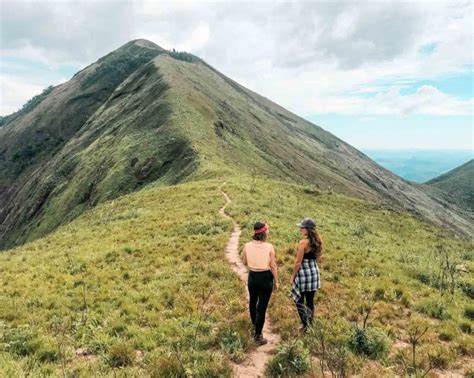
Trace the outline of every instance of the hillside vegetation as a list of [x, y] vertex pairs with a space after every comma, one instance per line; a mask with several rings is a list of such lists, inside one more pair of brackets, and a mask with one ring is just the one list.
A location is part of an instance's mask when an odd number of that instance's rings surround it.
[[[244, 288], [226, 263], [224, 249], [232, 226], [216, 213], [224, 201], [218, 189], [223, 180], [206, 180], [167, 187], [149, 186], [137, 192], [100, 205], [46, 237], [0, 254], [0, 376], [65, 374], [111, 376], [230, 376], [230, 362], [242, 359], [246, 350], [253, 347], [249, 342], [250, 328], [244, 297]], [[321, 266], [322, 287], [317, 296], [317, 317], [331, 335], [326, 350], [347, 373], [379, 372], [403, 374], [411, 358], [408, 331], [414, 324], [427, 324], [428, 329], [416, 351], [420, 370], [427, 368], [429, 359], [435, 361], [436, 369], [455, 371], [472, 366], [474, 351], [472, 295], [474, 282], [471, 275], [456, 269], [446, 276], [446, 270], [461, 264], [470, 271], [474, 268], [472, 244], [444, 234], [437, 228], [409, 215], [382, 209], [367, 201], [355, 199], [326, 190], [247, 176], [227, 177], [224, 188], [234, 201], [227, 209], [243, 226], [242, 244], [249, 239], [254, 219], [265, 219], [271, 224], [270, 239], [275, 245], [283, 285], [272, 299], [269, 314], [286, 342], [295, 342], [298, 317], [289, 298], [289, 282], [298, 234], [295, 224], [302, 216], [314, 216], [325, 243], [325, 256]], [[355, 323], [360, 325], [372, 301], [376, 301], [367, 322], [370, 333], [377, 341], [368, 356], [354, 345]], [[321, 358], [316, 337], [308, 337], [300, 348]]]
[[464, 164], [442, 175], [428, 181], [424, 184], [439, 191], [446, 200], [468, 209], [472, 212], [474, 212], [474, 160], [470, 160]]
[[251, 174], [254, 170], [269, 178], [311, 185], [356, 197], [370, 200], [388, 208], [407, 211], [465, 237], [470, 236], [474, 215], [452, 204], [435, 192], [404, 180], [378, 165], [358, 150], [316, 125], [310, 123], [226, 77], [198, 58], [186, 53], [167, 51], [147, 40], [134, 40], [113, 51], [79, 72], [67, 82], [48, 90], [35, 105], [8, 117], [8, 121], [0, 129], [0, 248], [5, 249], [42, 236], [100, 203], [140, 189], [151, 182], [167, 185], [206, 178], [220, 177], [238, 169], [240, 173]]

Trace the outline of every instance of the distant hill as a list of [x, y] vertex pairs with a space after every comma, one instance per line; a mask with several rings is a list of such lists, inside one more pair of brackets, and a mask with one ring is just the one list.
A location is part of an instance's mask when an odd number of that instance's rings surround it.
[[469, 209], [474, 213], [474, 158], [468, 162], [442, 175], [428, 181], [425, 184], [430, 187], [438, 189], [447, 200]]
[[420, 184], [432, 179], [472, 159], [473, 153], [469, 150], [424, 149], [363, 149], [362, 151], [379, 164], [407, 180], [413, 181]]
[[153, 43], [142, 39], [131, 41], [75, 74], [71, 80], [50, 89], [31, 105], [3, 119], [0, 133], [0, 247], [8, 247], [43, 235], [99, 203], [139, 189], [150, 182], [156, 185], [170, 185], [185, 181], [227, 177], [244, 173], [307, 185], [369, 200], [400, 211], [409, 211], [424, 219], [465, 236], [469, 234], [472, 224], [472, 214], [459, 208], [425, 186], [410, 183], [378, 165], [364, 154], [325, 130], [291, 113], [278, 105], [238, 84], [191, 54], [165, 50]]

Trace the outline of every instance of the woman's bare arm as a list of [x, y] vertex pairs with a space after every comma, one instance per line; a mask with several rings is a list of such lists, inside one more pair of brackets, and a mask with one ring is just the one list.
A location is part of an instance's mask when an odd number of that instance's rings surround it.
[[305, 240], [301, 240], [298, 245], [296, 257], [295, 264], [291, 280], [292, 284], [293, 283], [299, 270], [301, 266], [304, 255], [304, 252], [307, 246], [307, 241]]
[[270, 268], [274, 278], [274, 286], [277, 290], [278, 286], [278, 270], [276, 260], [276, 254], [274, 248], [272, 247], [270, 254]]

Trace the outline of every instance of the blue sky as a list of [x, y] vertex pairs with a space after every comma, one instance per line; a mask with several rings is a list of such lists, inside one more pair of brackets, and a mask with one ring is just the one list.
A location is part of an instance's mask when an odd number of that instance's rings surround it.
[[146, 38], [165, 48], [174, 48], [194, 53], [230, 77], [301, 116], [323, 127], [358, 148], [385, 148], [472, 149], [473, 80], [472, 43], [473, 6], [470, 1], [432, 2], [278, 2], [161, 2], [132, 1], [78, 3], [66, 0], [59, 2], [26, 1], [2, 3], [0, 45], [0, 116], [11, 113], [44, 88], [70, 79], [75, 72], [132, 39]]

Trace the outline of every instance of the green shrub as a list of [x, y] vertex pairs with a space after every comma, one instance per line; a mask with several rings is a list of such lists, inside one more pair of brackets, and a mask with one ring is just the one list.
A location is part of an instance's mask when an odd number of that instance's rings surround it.
[[89, 342], [87, 346], [90, 351], [95, 354], [96, 354], [108, 351], [110, 346], [113, 341], [113, 338], [107, 334], [100, 332], [96, 331], [91, 341]]
[[305, 373], [310, 368], [309, 356], [309, 352], [305, 349], [301, 340], [295, 341], [297, 342], [283, 344], [278, 347], [277, 353], [268, 363], [266, 367], [266, 374], [272, 377], [289, 377]]
[[469, 319], [474, 320], [474, 305], [467, 305], [464, 310], [464, 316]]
[[154, 358], [147, 366], [147, 371], [151, 378], [166, 378], [170, 377], [183, 378], [187, 376], [180, 363], [176, 357], [170, 354], [164, 355]]
[[39, 350], [41, 346], [41, 343], [38, 337], [32, 331], [25, 327], [21, 328], [12, 329], [7, 331], [3, 338], [6, 345], [6, 350], [11, 353], [22, 357], [27, 356], [33, 354]]
[[239, 360], [243, 360], [243, 354], [245, 347], [245, 340], [243, 336], [236, 331], [229, 328], [225, 328], [219, 335], [219, 345], [222, 350], [234, 357], [234, 359]]
[[364, 329], [358, 326], [355, 326], [350, 337], [349, 344], [351, 350], [358, 354], [367, 356], [372, 359], [376, 359], [383, 358], [388, 353], [390, 346], [390, 342], [388, 337], [384, 331], [374, 327], [370, 327]]
[[119, 319], [116, 319], [112, 321], [110, 325], [110, 329], [109, 334], [112, 336], [119, 336], [123, 335], [126, 330], [127, 330], [127, 326], [123, 321]]
[[461, 322], [459, 326], [461, 331], [464, 333], [469, 334], [473, 333], [472, 332], [472, 328], [470, 323], [468, 322]]
[[397, 288], [395, 288], [394, 291], [394, 295], [396, 299], [401, 299], [404, 294], [404, 293], [403, 289]]
[[444, 326], [439, 333], [439, 339], [443, 341], [450, 341], [454, 340], [459, 333], [459, 331], [458, 327], [454, 324], [449, 323]]
[[448, 369], [455, 360], [456, 358], [456, 353], [453, 349], [445, 347], [441, 345], [432, 345], [426, 344], [420, 348], [421, 364], [426, 367], [431, 366], [434, 368], [443, 369]]
[[430, 285], [431, 281], [431, 275], [427, 273], [423, 272], [419, 272], [415, 274], [415, 278], [422, 283], [429, 285]]
[[172, 57], [178, 60], [184, 61], [187, 62], [197, 62], [200, 60], [195, 55], [185, 52], [175, 51], [174, 49], [171, 51], [166, 52]]
[[116, 367], [129, 366], [133, 364], [135, 357], [135, 353], [132, 347], [125, 343], [118, 343], [111, 346], [107, 358], [108, 364], [112, 367]]
[[44, 363], [52, 362], [56, 362], [59, 360], [60, 356], [58, 348], [48, 343], [43, 343], [37, 351], [36, 354], [38, 360]]
[[352, 352], [349, 347], [349, 341], [352, 330], [352, 325], [341, 318], [334, 317], [330, 319], [315, 319], [312, 326], [305, 336], [305, 344], [309, 348], [311, 355], [315, 355], [322, 360], [324, 360], [324, 364], [337, 376], [344, 377], [357, 372], [361, 367], [360, 361], [361, 359]]
[[385, 297], [385, 289], [381, 287], [379, 287], [374, 290], [374, 298], [378, 300], [383, 300]]
[[443, 320], [451, 319], [451, 315], [446, 305], [443, 303], [433, 300], [426, 300], [415, 305], [415, 310], [419, 312], [429, 316], [436, 319]]
[[471, 299], [474, 299], [474, 284], [470, 282], [461, 282], [460, 285], [460, 287], [462, 291], [464, 294], [465, 295]]
[[216, 378], [231, 377], [232, 373], [232, 370], [225, 358], [219, 353], [205, 351], [207, 352], [195, 352], [190, 354], [188, 360], [188, 364], [190, 371], [189, 375], [197, 377]]

